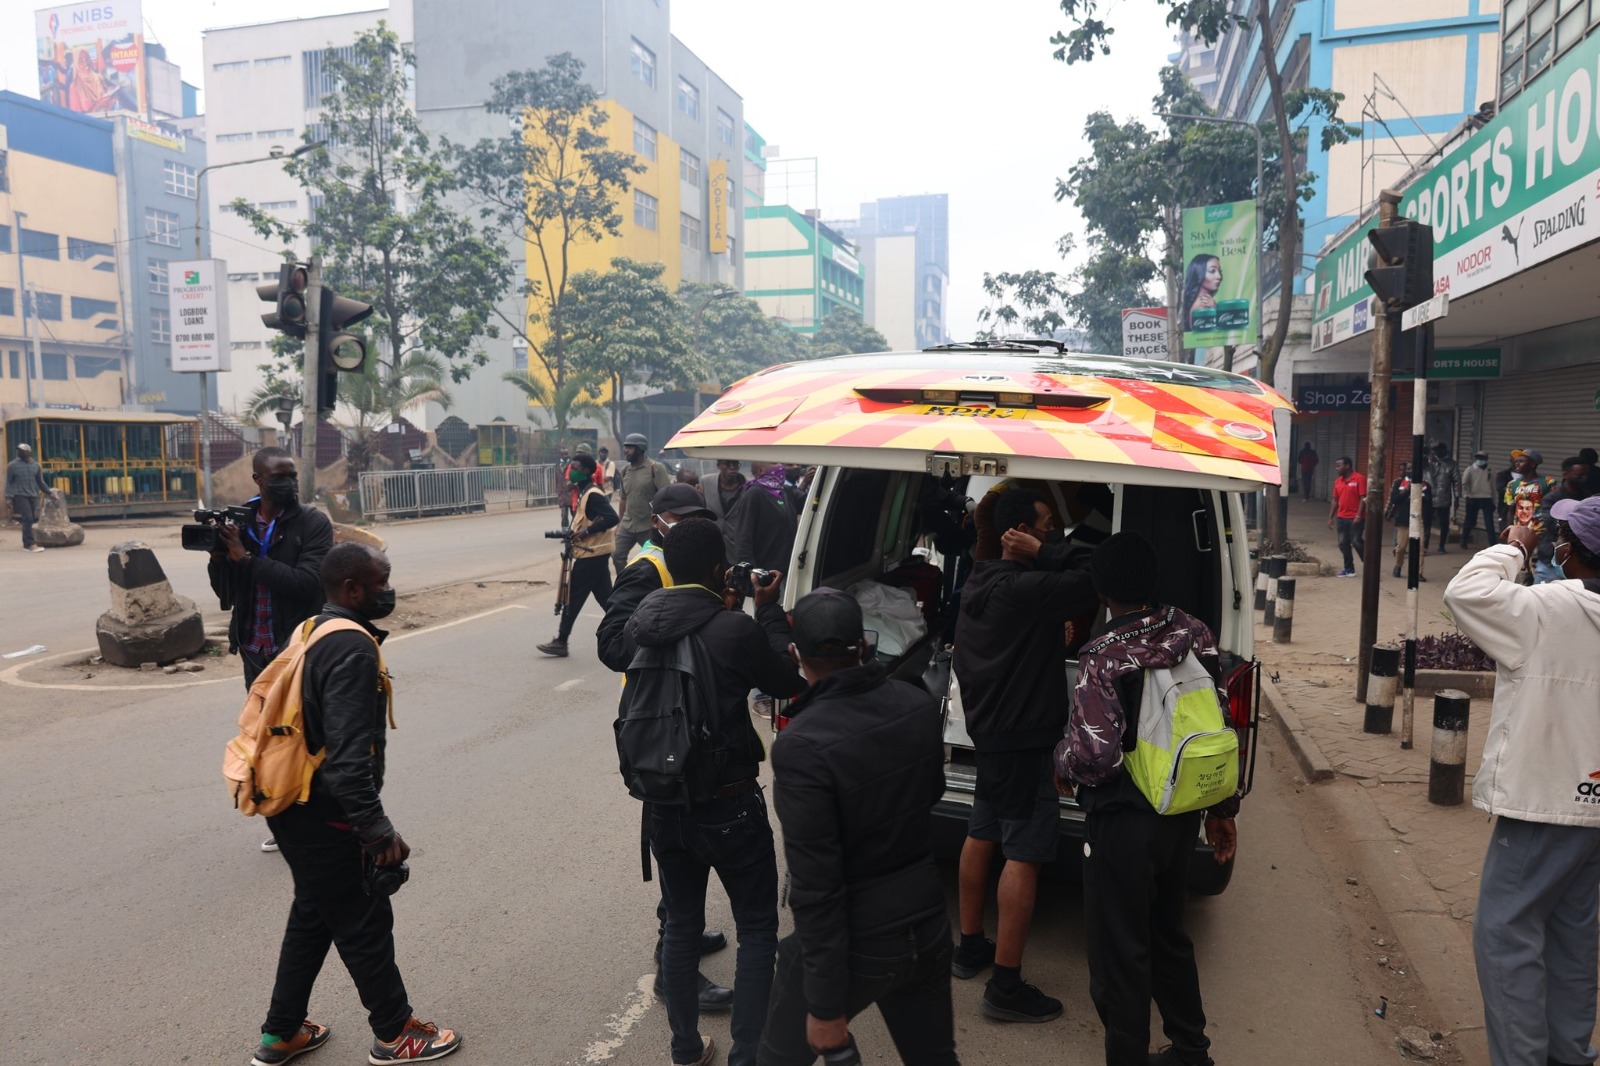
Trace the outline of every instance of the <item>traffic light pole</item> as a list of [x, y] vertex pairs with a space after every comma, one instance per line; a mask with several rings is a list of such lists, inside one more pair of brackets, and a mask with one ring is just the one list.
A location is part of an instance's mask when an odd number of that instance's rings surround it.
[[[1377, 641], [1379, 594], [1383, 566], [1375, 558], [1380, 551], [1386, 496], [1386, 450], [1389, 416], [1388, 404], [1391, 382], [1393, 339], [1397, 317], [1381, 312], [1375, 318], [1372, 362], [1369, 453], [1367, 466], [1368, 484], [1364, 541], [1367, 550], [1363, 563], [1358, 648], [1359, 664], [1355, 699], [1359, 702], [1366, 702], [1372, 647]], [[1397, 216], [1400, 193], [1386, 188], [1379, 197], [1379, 226], [1389, 226]]]
[[1412, 331], [1415, 345], [1415, 373], [1413, 383], [1412, 427], [1413, 431], [1409, 527], [1407, 590], [1408, 628], [1404, 650], [1403, 673], [1402, 749], [1409, 750], [1413, 748], [1416, 660], [1416, 648], [1419, 624], [1419, 597], [1420, 561], [1422, 549], [1424, 492], [1418, 490], [1418, 485], [1426, 481], [1425, 446], [1427, 399], [1427, 376], [1431, 335], [1434, 327], [1431, 322], [1414, 327]]
[[321, 283], [319, 258], [313, 254], [308, 261], [306, 300], [306, 333], [304, 342], [301, 457], [299, 467], [300, 502], [311, 505], [315, 498], [317, 436], [319, 425], [320, 345]]

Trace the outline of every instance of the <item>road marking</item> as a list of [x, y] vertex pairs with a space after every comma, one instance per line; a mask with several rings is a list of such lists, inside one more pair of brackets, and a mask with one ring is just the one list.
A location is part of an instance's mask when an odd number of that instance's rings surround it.
[[[231, 677], [218, 677], [175, 683], [124, 685], [98, 685], [67, 683], [45, 683], [22, 680], [18, 674], [25, 668], [94, 654], [98, 648], [86, 648], [60, 654], [50, 658], [22, 662], [0, 673], [0, 683], [28, 689], [97, 692], [134, 692], [185, 689], [226, 682], [237, 683], [239, 679]], [[485, 618], [504, 611], [516, 609], [527, 610], [526, 605], [510, 604], [452, 621], [392, 636], [385, 643], [390, 644]]]
[[554, 691], [559, 692], [563, 692], [568, 691], [584, 683], [587, 678], [579, 677], [561, 683], [556, 686]]
[[604, 1027], [612, 1035], [595, 1040], [586, 1048], [577, 1061], [585, 1066], [592, 1066], [610, 1061], [620, 1051], [639, 1022], [650, 1009], [654, 1001], [653, 988], [655, 976], [652, 972], [641, 976], [634, 991], [630, 993], [621, 1010], [612, 1015]]

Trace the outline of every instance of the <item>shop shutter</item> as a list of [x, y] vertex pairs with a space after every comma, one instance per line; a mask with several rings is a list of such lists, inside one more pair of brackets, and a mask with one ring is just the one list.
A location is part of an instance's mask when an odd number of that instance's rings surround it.
[[1483, 445], [1495, 470], [1502, 469], [1512, 449], [1534, 447], [1545, 457], [1540, 473], [1559, 478], [1561, 459], [1574, 455], [1583, 447], [1600, 447], [1600, 412], [1595, 409], [1595, 395], [1600, 386], [1600, 362], [1586, 365], [1518, 375], [1512, 378], [1485, 383]]

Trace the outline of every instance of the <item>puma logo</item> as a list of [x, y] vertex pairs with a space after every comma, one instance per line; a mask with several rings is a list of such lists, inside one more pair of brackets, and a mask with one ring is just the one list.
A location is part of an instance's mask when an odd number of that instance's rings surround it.
[[1512, 247], [1515, 265], [1520, 265], [1519, 240], [1524, 219], [1519, 219], [1518, 233], [1513, 237], [1508, 224], [1503, 224], [1501, 230], [1501, 239]]

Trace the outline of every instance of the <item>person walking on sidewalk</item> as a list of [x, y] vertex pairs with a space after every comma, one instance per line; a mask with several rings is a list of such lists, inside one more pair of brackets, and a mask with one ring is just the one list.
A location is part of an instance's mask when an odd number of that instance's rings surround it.
[[1424, 500], [1424, 529], [1422, 545], [1425, 550], [1436, 526], [1439, 532], [1439, 554], [1446, 553], [1450, 519], [1455, 501], [1461, 494], [1461, 476], [1459, 464], [1452, 458], [1446, 444], [1437, 443], [1422, 473], [1431, 490], [1431, 502]]
[[[1401, 475], [1391, 487], [1386, 515], [1393, 527], [1393, 577], [1401, 577], [1408, 560], [1410, 510], [1410, 493], [1414, 482], [1410, 475], [1410, 463], [1402, 462]], [[1422, 481], [1422, 507], [1425, 515], [1431, 503], [1431, 489], [1428, 482]], [[1420, 546], [1419, 559], [1419, 582], [1427, 579], [1422, 575], [1425, 564], [1427, 540], [1425, 536]]]
[[1328, 529], [1335, 529], [1337, 523], [1338, 543], [1343, 559], [1343, 568], [1336, 576], [1345, 577], [1355, 576], [1355, 556], [1364, 559], [1364, 511], [1367, 482], [1364, 476], [1354, 471], [1353, 462], [1348, 456], [1342, 456], [1336, 460], [1335, 470], [1336, 476], [1332, 489]]
[[44, 548], [34, 543], [33, 528], [40, 516], [39, 495], [41, 490], [47, 495], [56, 496], [56, 492], [45, 479], [40, 464], [34, 461], [31, 445], [20, 443], [17, 447], [17, 458], [8, 463], [5, 486], [5, 495], [10, 501], [13, 514], [21, 524], [23, 550], [34, 553], [44, 552]]
[[1489, 470], [1488, 452], [1479, 451], [1474, 454], [1474, 462], [1462, 472], [1462, 489], [1466, 504], [1465, 516], [1462, 529], [1461, 544], [1462, 548], [1470, 548], [1473, 529], [1481, 512], [1487, 543], [1492, 544], [1495, 540], [1495, 511], [1493, 477]]
[[1312, 498], [1312, 489], [1315, 472], [1320, 460], [1318, 455], [1311, 443], [1307, 440], [1298, 454], [1299, 484], [1304, 502], [1309, 502]]
[[633, 433], [626, 436], [623, 443], [623, 452], [626, 463], [618, 472], [620, 494], [617, 509], [620, 519], [616, 534], [612, 562], [616, 574], [619, 578], [628, 563], [631, 549], [649, 538], [653, 529], [650, 502], [659, 491], [671, 483], [672, 477], [665, 465], [648, 457], [648, 440], [643, 434]]
[[1554, 562], [1566, 579], [1532, 586], [1518, 584], [1537, 552], [1538, 534], [1527, 526], [1508, 526], [1503, 539], [1474, 556], [1448, 585], [1444, 600], [1460, 629], [1497, 663], [1495, 695], [1481, 763], [1473, 784], [1473, 804], [1496, 817], [1481, 876], [1473, 939], [1492, 1066], [1579, 1066], [1595, 1061], [1596, 974], [1600, 959], [1600, 716], [1593, 712], [1600, 698], [1600, 498], [1557, 501], [1549, 515], [1557, 525]]

